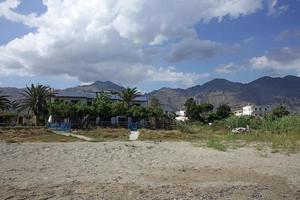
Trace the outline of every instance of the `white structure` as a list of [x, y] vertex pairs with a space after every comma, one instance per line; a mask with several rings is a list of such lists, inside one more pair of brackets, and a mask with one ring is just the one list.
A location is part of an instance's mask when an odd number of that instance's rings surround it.
[[242, 110], [238, 110], [234, 112], [236, 116], [252, 116], [261, 117], [265, 114], [271, 112], [272, 110], [270, 106], [260, 105], [261, 106], [255, 105], [247, 105], [242, 108]]
[[177, 117], [175, 119], [178, 121], [185, 121], [189, 119], [186, 117], [186, 112], [183, 110], [178, 111], [176, 113]]

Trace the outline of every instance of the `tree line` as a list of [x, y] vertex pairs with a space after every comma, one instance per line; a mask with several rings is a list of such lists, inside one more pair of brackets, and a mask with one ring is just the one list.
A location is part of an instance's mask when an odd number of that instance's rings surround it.
[[[210, 123], [217, 120], [221, 120], [225, 119], [229, 117], [233, 114], [229, 105], [225, 104], [223, 104], [214, 109], [214, 107], [212, 104], [208, 103], [197, 104], [193, 98], [190, 98], [185, 102], [186, 114], [188, 118], [192, 121], [199, 121], [203, 123]], [[289, 115], [289, 111], [287, 109], [284, 105], [278, 105], [278, 106], [274, 108], [271, 112], [261, 117], [266, 118], [266, 117], [270, 118], [274, 118], [272, 119], [279, 118]]]
[[162, 109], [158, 105], [156, 106], [143, 107], [131, 104], [137, 96], [138, 92], [136, 88], [127, 88], [119, 93], [117, 93], [121, 101], [113, 101], [110, 96], [103, 92], [98, 95], [93, 101], [91, 105], [87, 105], [87, 103], [79, 101], [78, 103], [72, 104], [66, 104], [63, 102], [57, 101], [51, 102], [51, 98], [54, 94], [48, 86], [38, 84], [36, 85], [32, 84], [31, 86], [27, 86], [22, 94], [23, 98], [19, 103], [17, 102], [9, 101], [9, 96], [2, 95], [0, 91], [0, 110], [5, 111], [12, 111], [15, 107], [19, 107], [15, 111], [27, 110], [28, 112], [33, 114], [36, 118], [36, 124], [41, 125], [45, 124], [50, 115], [59, 120], [67, 118], [71, 121], [95, 120], [97, 118], [104, 120], [110, 121], [110, 118], [116, 116], [122, 116], [131, 117], [137, 120], [147, 119], [158, 120], [163, 117], [165, 117]]
[[186, 109], [186, 114], [189, 119], [193, 121], [199, 121], [203, 123], [210, 123], [216, 120], [221, 120], [226, 118], [230, 116], [231, 112], [231, 109], [229, 105], [223, 104], [218, 107], [217, 107], [216, 111], [214, 111], [214, 107], [212, 104], [208, 103], [197, 104], [193, 98], [191, 98], [186, 101], [184, 105]]

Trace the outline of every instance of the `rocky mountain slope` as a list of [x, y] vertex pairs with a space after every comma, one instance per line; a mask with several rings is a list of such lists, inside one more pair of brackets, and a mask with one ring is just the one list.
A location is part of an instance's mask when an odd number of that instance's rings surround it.
[[[259, 105], [274, 105], [282, 103], [287, 105], [292, 110], [300, 113], [300, 77], [292, 76], [288, 76], [281, 78], [263, 77], [249, 83], [239, 83], [233, 82], [223, 79], [215, 79], [204, 84], [185, 89], [162, 88], [151, 92], [146, 95], [151, 99], [153, 97], [158, 98], [163, 108], [171, 111], [175, 111], [183, 107], [184, 104], [187, 99], [192, 97], [196, 99], [196, 101], [200, 103], [205, 102], [209, 102], [217, 106], [221, 104], [228, 104], [232, 107], [239, 107], [246, 104], [251, 103]], [[119, 92], [125, 88], [109, 81], [101, 82], [103, 81], [96, 81], [95, 83], [88, 85], [74, 87], [65, 89], [65, 91], [79, 93], [100, 91], [103, 90], [111, 90]], [[21, 98], [22, 89], [7, 87], [0, 89], [5, 94], [11, 96], [12, 99], [17, 99]]]
[[175, 110], [179, 109], [183, 106], [186, 99], [193, 97], [198, 102], [209, 102], [217, 106], [221, 104], [228, 104], [233, 107], [239, 107], [246, 104], [251, 103], [259, 105], [274, 105], [282, 103], [287, 105], [291, 109], [300, 113], [300, 77], [292, 76], [287, 76], [282, 78], [262, 77], [252, 82], [244, 84], [232, 82], [224, 79], [215, 79], [204, 84], [192, 87], [184, 90], [180, 89], [163, 88], [150, 93], [149, 96], [159, 99], [162, 105], [167, 105]]

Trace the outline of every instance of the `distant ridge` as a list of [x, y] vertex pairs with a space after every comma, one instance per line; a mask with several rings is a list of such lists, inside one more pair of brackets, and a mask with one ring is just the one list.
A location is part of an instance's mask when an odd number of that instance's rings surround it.
[[[191, 97], [195, 98], [197, 102], [209, 102], [217, 106], [221, 104], [228, 104], [232, 107], [238, 107], [250, 103], [261, 105], [276, 105], [282, 103], [288, 106], [290, 110], [300, 113], [300, 77], [290, 75], [281, 78], [276, 76], [275, 78], [266, 76], [248, 83], [241, 83], [229, 81], [225, 79], [214, 79], [202, 85], [197, 85], [186, 89], [176, 88], [177, 89], [164, 87], [158, 90], [155, 90], [147, 94], [148, 98], [154, 97], [158, 99], [164, 108], [171, 111], [175, 111], [183, 107], [186, 100]], [[89, 85], [79, 86], [65, 89], [64, 91], [79, 93], [89, 93], [104, 90], [110, 90], [119, 92], [125, 89], [121, 86], [109, 81], [97, 81]], [[22, 89], [10, 87], [0, 88], [4, 94], [11, 96], [12, 99], [18, 99], [21, 97]]]
[[281, 78], [274, 78], [266, 76], [245, 84], [242, 83], [232, 82], [225, 79], [214, 79], [200, 86], [200, 85], [185, 89], [179, 89], [163, 88], [149, 93], [149, 97], [154, 97], [160, 100], [162, 105], [168, 105], [168, 108], [175, 110], [182, 108], [186, 100], [191, 97], [195, 98], [197, 102], [209, 102], [217, 106], [224, 103], [228, 104], [232, 107], [238, 107], [250, 103], [261, 105], [267, 104], [270, 105], [285, 104], [293, 111], [300, 113], [300, 77], [294, 76], [288, 76]]
[[125, 89], [125, 88], [114, 83], [110, 81], [97, 81], [89, 85], [85, 85], [79, 86], [73, 88], [69, 88], [65, 89], [65, 91], [72, 92], [95, 92], [105, 90], [109, 90], [117, 92], [119, 92]]

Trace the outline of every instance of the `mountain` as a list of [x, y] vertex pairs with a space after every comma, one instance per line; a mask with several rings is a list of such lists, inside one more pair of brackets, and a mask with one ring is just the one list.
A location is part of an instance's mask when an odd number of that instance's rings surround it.
[[[97, 81], [89, 85], [84, 85], [71, 88], [69, 88], [62, 90], [57, 90], [60, 91], [65, 91], [69, 93], [92, 93], [97, 91], [108, 90], [119, 92], [125, 89], [125, 88], [114, 83], [109, 81]], [[3, 95], [8, 95], [11, 100], [18, 100], [22, 98], [22, 94], [24, 89], [20, 88], [8, 87], [0, 87], [0, 92], [1, 90]]]
[[[160, 102], [163, 108], [169, 111], [174, 111], [178, 110], [184, 106], [185, 101], [189, 98], [193, 97], [198, 103], [209, 102], [217, 106], [224, 103], [229, 105], [235, 109], [240, 107], [249, 103], [260, 105], [276, 105], [282, 103], [288, 106], [290, 110], [300, 113], [300, 77], [292, 76], [288, 76], [281, 78], [275, 78], [266, 76], [248, 83], [241, 83], [233, 82], [223, 79], [215, 79], [202, 85], [197, 85], [186, 89], [176, 88], [177, 89], [169, 88], [163, 88], [151, 92], [147, 94], [149, 100], [153, 97], [157, 98]], [[77, 93], [94, 92], [104, 90], [112, 90], [117, 92], [121, 91], [125, 88], [109, 81], [97, 81], [89, 85], [79, 86], [65, 89], [64, 91]], [[4, 88], [0, 88], [3, 94], [11, 96], [11, 99], [21, 99], [21, 94], [23, 89], [9, 87]]]
[[282, 103], [287, 105], [292, 110], [296, 112], [300, 112], [300, 77], [292, 76], [288, 76], [281, 78], [274, 78], [266, 76], [245, 84], [233, 82], [223, 79], [215, 79], [204, 84], [192, 87], [184, 90], [180, 89], [163, 88], [159, 90], [154, 91], [149, 94], [150, 98], [153, 97], [157, 98], [163, 106], [167, 105], [175, 110], [181, 109], [187, 99], [193, 97], [198, 103], [209, 102], [217, 106], [224, 103], [229, 105], [234, 108], [237, 108], [249, 103], [260, 105], [276, 105]]
[[17, 88], [11, 87], [3, 87], [1, 88], [0, 86], [0, 91], [2, 91], [1, 95], [8, 95], [10, 100], [20, 100], [22, 98], [22, 94], [24, 89]]
[[89, 85], [84, 85], [71, 88], [64, 89], [66, 90], [64, 91], [71, 92], [81, 93], [86, 92], [95, 92], [105, 90], [109, 90], [117, 92], [119, 92], [125, 89], [125, 88], [114, 83], [109, 81], [97, 81]]
[[182, 107], [187, 98], [187, 96], [191, 96], [192, 91], [188, 91], [183, 89], [177, 88], [179, 89], [164, 88], [160, 88], [162, 89], [156, 90], [148, 94], [148, 99], [152, 99], [150, 98], [153, 97], [157, 98], [162, 106], [165, 110], [174, 111], [175, 111]]

